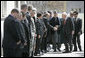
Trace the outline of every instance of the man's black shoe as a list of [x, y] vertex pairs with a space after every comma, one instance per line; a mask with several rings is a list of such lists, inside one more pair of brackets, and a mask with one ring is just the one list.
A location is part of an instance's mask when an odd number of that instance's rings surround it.
[[69, 51], [69, 53], [72, 53], [72, 51]]
[[34, 52], [34, 56], [37, 56], [36, 52], [35, 54]]
[[61, 52], [61, 50], [59, 49], [57, 50]]
[[47, 53], [47, 51], [44, 52]]
[[56, 50], [53, 51], [56, 52]]
[[78, 50], [73, 50], [73, 52], [76, 52]]
[[70, 51], [64, 51], [66, 52], [62, 52], [65, 53], [70, 53]]
[[82, 51], [81, 49], [80, 51]]

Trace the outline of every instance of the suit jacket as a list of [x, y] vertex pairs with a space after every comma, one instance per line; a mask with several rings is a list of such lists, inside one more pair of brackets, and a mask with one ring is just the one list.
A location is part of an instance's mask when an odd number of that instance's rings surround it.
[[29, 29], [28, 24], [26, 21], [27, 20], [21, 20], [21, 22], [23, 26], [25, 34], [26, 37], [28, 42], [29, 42], [30, 37], [29, 33]]
[[64, 25], [64, 20], [65, 19], [61, 18], [61, 23], [60, 30], [61, 42], [61, 43], [68, 42], [67, 36], [73, 35], [72, 34], [72, 30], [74, 30], [73, 24], [71, 18], [69, 16], [66, 20], [66, 23]]
[[42, 38], [45, 31], [46, 31], [46, 27], [44, 23], [43, 19], [38, 19], [37, 17], [36, 29], [37, 27], [37, 35], [41, 35]]
[[4, 24], [4, 34], [3, 43], [3, 47], [8, 48], [13, 48], [14, 49], [18, 47], [17, 43], [20, 39], [22, 43], [23, 42], [24, 42], [25, 37], [23, 35], [21, 26], [18, 20], [11, 15], [10, 15], [5, 19]]
[[60, 34], [61, 28], [60, 30], [61, 23], [61, 19], [59, 17], [58, 21], [59, 19], [59, 23], [57, 33]]
[[53, 27], [50, 23], [48, 19], [45, 17], [44, 16], [43, 20], [47, 29], [53, 29]]
[[73, 30], [74, 30], [74, 24], [73, 26], [72, 18], [70, 17], [68, 17], [66, 21], [66, 33], [67, 35], [71, 35]]
[[73, 21], [74, 19], [74, 23], [75, 33], [81, 32], [82, 34], [82, 29], [81, 31], [82, 27], [82, 19], [78, 18], [77, 17], [76, 21], [74, 17]]
[[[56, 18], [54, 17], [50, 20], [50, 24], [54, 27], [57, 25], [59, 25], [59, 18], [57, 16]], [[53, 35], [55, 31], [52, 29], [52, 33]]]
[[47, 36], [51, 35], [51, 30], [53, 30], [53, 26], [49, 23], [49, 19], [48, 19], [45, 17], [43, 17], [43, 20], [47, 29]]
[[53, 27], [57, 25], [59, 25], [59, 20], [58, 19], [60, 18], [56, 17], [57, 18], [53, 17], [50, 21], [50, 23]]
[[71, 17], [69, 17], [66, 19], [66, 23], [64, 25], [64, 20], [62, 18], [61, 25], [61, 26], [63, 30], [66, 34], [66, 35], [71, 34], [72, 34], [72, 30], [74, 30], [74, 27], [72, 22]]

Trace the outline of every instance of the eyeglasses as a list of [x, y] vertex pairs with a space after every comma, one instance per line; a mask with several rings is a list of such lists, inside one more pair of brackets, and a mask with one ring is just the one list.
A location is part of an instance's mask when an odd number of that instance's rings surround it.
[[78, 14], [74, 14], [72, 15], [76, 15]]

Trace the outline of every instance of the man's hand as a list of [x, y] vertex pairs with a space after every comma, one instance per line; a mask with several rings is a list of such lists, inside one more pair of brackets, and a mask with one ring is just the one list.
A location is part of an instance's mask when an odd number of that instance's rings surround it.
[[72, 36], [74, 33], [74, 31], [72, 31]]
[[24, 45], [26, 46], [27, 44], [25, 41]]
[[38, 39], [39, 38], [42, 36], [38, 35]]
[[21, 41], [20, 39], [17, 43], [18, 46], [21, 42]]
[[78, 32], [79, 36], [81, 33], [82, 32]]
[[56, 29], [58, 28], [54, 27], [54, 31], [58, 30]]

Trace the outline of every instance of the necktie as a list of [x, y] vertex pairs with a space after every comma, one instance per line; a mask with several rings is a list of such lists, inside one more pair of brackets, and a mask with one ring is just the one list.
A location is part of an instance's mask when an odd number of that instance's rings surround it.
[[66, 24], [66, 20], [64, 18], [64, 26]]
[[76, 19], [75, 17], [75, 21], [76, 23]]

